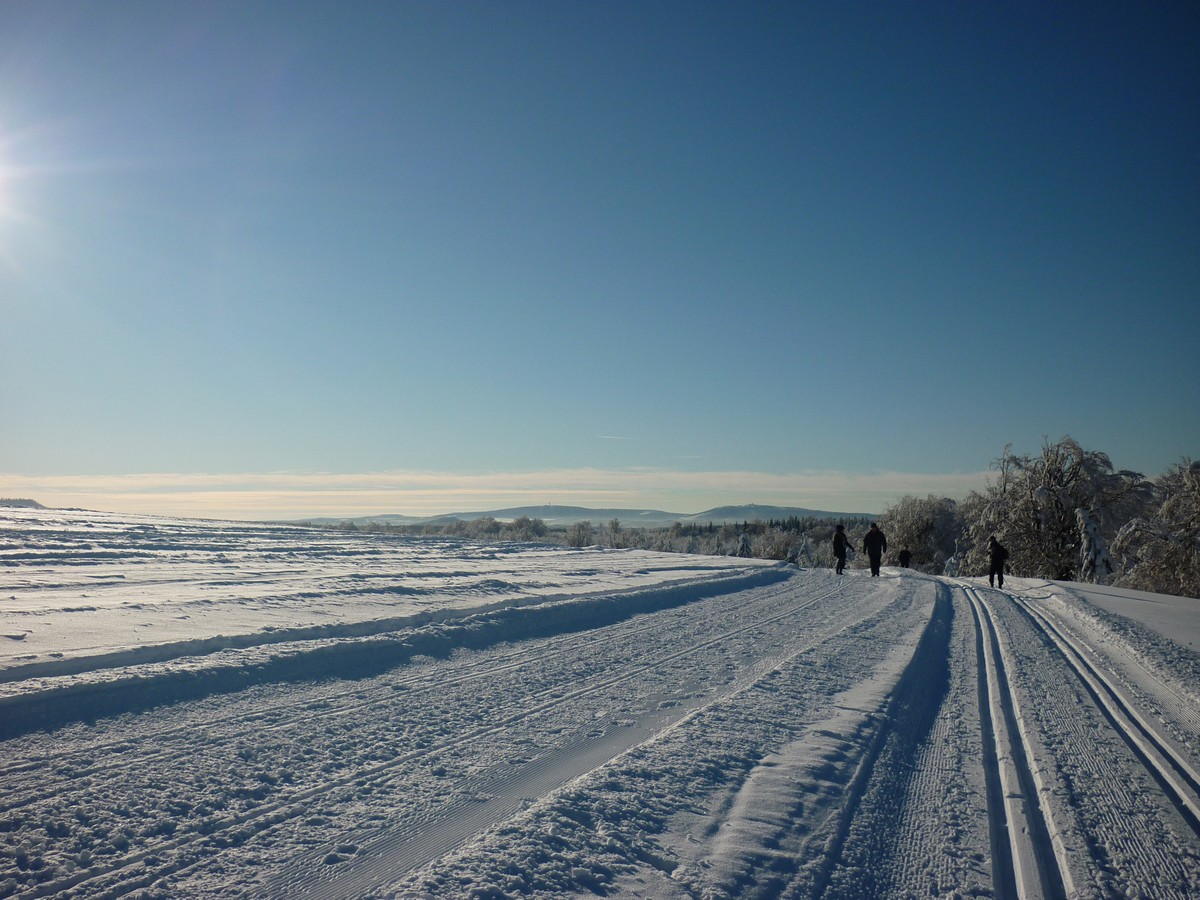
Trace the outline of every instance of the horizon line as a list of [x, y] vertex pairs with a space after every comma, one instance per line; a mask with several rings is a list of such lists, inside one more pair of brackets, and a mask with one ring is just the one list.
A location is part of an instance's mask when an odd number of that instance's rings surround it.
[[754, 504], [876, 514], [906, 495], [960, 498], [985, 487], [989, 472], [956, 473], [848, 472], [833, 470], [801, 470], [789, 473], [742, 471], [690, 471], [644, 468], [610, 469], [581, 467], [522, 472], [444, 472], [409, 470], [351, 473], [314, 472], [101, 474], [97, 475], [0, 474], [0, 496], [27, 497], [51, 508], [79, 508], [142, 514], [261, 521], [300, 520], [308, 518], [356, 518], [374, 515], [438, 516], [462, 512], [472, 507], [483, 510], [548, 505], [660, 510], [691, 509], [701, 512], [721, 506]]

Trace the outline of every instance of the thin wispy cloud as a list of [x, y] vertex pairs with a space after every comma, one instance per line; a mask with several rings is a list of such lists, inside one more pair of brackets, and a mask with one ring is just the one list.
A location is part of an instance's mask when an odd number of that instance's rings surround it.
[[792, 473], [634, 469], [572, 468], [525, 472], [456, 473], [425, 471], [395, 471], [364, 473], [293, 472], [227, 474], [181, 473], [57, 476], [0, 475], [0, 496], [32, 498], [48, 506], [75, 507], [137, 513], [244, 519], [291, 519], [321, 516], [351, 516], [390, 513], [429, 515], [548, 504], [562, 504], [609, 508], [654, 508], [687, 514], [726, 504], [754, 503], [804, 507], [847, 512], [878, 512], [904, 494], [960, 497], [986, 484], [987, 472], [942, 474], [887, 472], [863, 474], [832, 471], [803, 471]]

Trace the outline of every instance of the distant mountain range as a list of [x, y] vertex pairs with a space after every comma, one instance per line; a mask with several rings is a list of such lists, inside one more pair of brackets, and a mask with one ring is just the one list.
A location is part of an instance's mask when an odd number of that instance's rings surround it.
[[655, 528], [668, 527], [677, 522], [685, 524], [723, 524], [796, 518], [873, 519], [873, 514], [839, 512], [755, 504], [719, 507], [695, 514], [684, 514], [658, 510], [598, 508], [551, 505], [519, 507], [475, 512], [463, 512], [431, 517], [421, 517], [393, 514], [346, 518], [323, 517], [303, 520], [314, 524], [342, 524], [351, 522], [357, 525], [378, 524], [405, 525], [438, 525], [489, 517], [502, 521], [510, 521], [523, 517], [540, 519], [551, 527], [567, 527], [576, 522], [588, 520], [596, 524], [606, 523], [615, 518], [624, 526]]

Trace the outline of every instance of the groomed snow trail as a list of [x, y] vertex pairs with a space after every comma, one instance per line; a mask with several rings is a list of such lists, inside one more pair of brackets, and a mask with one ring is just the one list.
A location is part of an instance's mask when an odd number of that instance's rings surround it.
[[[175, 704], [144, 713], [10, 740], [3, 817], [10, 831], [36, 824], [44, 837], [25, 851], [45, 877], [27, 881], [31, 896], [116, 896], [146, 889], [167, 896], [229, 894], [234, 883], [247, 896], [358, 896], [385, 889], [403, 873], [436, 860], [471, 837], [629, 749], [655, 739], [691, 713], [758, 690], [778, 677], [779, 666], [812, 648], [833, 647], [869, 623], [878, 632], [895, 626], [879, 614], [890, 605], [912, 606], [911, 598], [870, 589], [866, 582], [813, 573], [622, 619], [608, 626], [474, 651], [464, 649], [487, 616], [465, 620], [450, 647], [446, 660], [419, 659], [372, 678], [301, 685], [260, 685], [233, 696]], [[836, 673], [840, 687], [853, 687], [857, 678], [849, 668]]]
[[[1118, 673], [1130, 647], [1115, 635], [1087, 629], [1086, 619], [1076, 619], [1074, 632], [1055, 614], [1047, 596], [1027, 591], [1011, 594], [979, 588], [976, 592], [993, 614], [1019, 715], [1019, 727], [1036, 780], [1040, 859], [1058, 873], [1043, 871], [1043, 877], [1059, 884], [1071, 896], [1195, 897], [1200, 894], [1200, 830], [1197, 826], [1195, 784], [1185, 773], [1195, 771], [1196, 760], [1159, 734], [1188, 734], [1194, 747], [1196, 707], [1180, 699], [1172, 709], [1156, 708], [1157, 724], [1132, 692], [1120, 690]], [[1146, 670], [1169, 682], [1170, 660], [1143, 656]]]
[[[605, 896], [669, 898], [1200, 897], [1200, 695], [1195, 652], [1089, 603], [1069, 586], [1016, 580], [1003, 592], [978, 583], [886, 569], [882, 578], [710, 559], [675, 561], [651, 554], [528, 548], [532, 590], [521, 589], [521, 549], [482, 551], [505, 569], [505, 588], [483, 599], [488, 577], [466, 544], [436, 552], [427, 567], [387, 577], [377, 557], [417, 559], [402, 543], [337, 541], [253, 530], [260, 557], [280, 550], [320, 569], [316, 582], [291, 569], [284, 585], [254, 579], [253, 596], [281, 598], [288, 638], [244, 628], [246, 646], [175, 660], [135, 646], [132, 666], [94, 655], [16, 659], [0, 694], [0, 897], [272, 898]], [[35, 586], [61, 592], [109, 557], [88, 563], [61, 529], [39, 543], [41, 556], [70, 556], [27, 573], [20, 562], [0, 574], [23, 586], [15, 621], [30, 623], [47, 647], [66, 641]], [[432, 601], [441, 572], [450, 602], [399, 626], [381, 595], [353, 607], [353, 575], [339, 561], [365, 547], [379, 580], [425, 582]], [[210, 581], [198, 547], [220, 547], [222, 572], [242, 532], [183, 525], [153, 539]], [[302, 637], [309, 612], [295, 598], [333, 596], [316, 614], [344, 611], [354, 630]], [[176, 581], [153, 565], [129, 573], [139, 595]], [[205, 633], [171, 630], [165, 652], [177, 655]], [[131, 613], [170, 618], [170, 602], [135, 600]], [[108, 595], [118, 613], [132, 595], [128, 585]], [[22, 679], [15, 671], [33, 663], [54, 674]], [[135, 558], [138, 537], [125, 535], [121, 552]], [[241, 611], [235, 583], [218, 588]], [[183, 592], [189, 610], [201, 592], [195, 586]]]

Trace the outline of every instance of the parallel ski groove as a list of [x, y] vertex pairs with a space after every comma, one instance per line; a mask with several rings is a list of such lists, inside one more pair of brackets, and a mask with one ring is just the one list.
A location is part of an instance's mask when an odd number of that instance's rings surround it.
[[1011, 658], [988, 605], [974, 586], [962, 584], [982, 632], [988, 683], [988, 694], [1004, 808], [994, 814], [993, 821], [1005, 823], [1012, 856], [999, 862], [1012, 865], [1011, 882], [1006, 872], [997, 879], [997, 893], [1010, 885], [1017, 898], [1067, 897], [1073, 893], [1073, 887], [1060, 834], [1043, 796], [1048, 794], [1047, 779], [1037, 766], [1023, 724], [1019, 701], [1009, 682], [1006, 658]]
[[1119, 687], [1088, 659], [1082, 648], [1043, 611], [1018, 599], [1017, 604], [1046, 636], [1063, 657], [1100, 708], [1196, 834], [1200, 837], [1200, 777], [1190, 763], [1173, 748], [1142, 715]]
[[[565, 692], [554, 686], [533, 695], [539, 701], [512, 715], [475, 730], [458, 734], [452, 739], [417, 750], [351, 773], [219, 822], [217, 830], [204, 834], [195, 831], [114, 860], [108, 864], [40, 885], [27, 895], [33, 897], [49, 896], [121, 873], [164, 851], [177, 851], [220, 834], [249, 826], [256, 832], [270, 829], [309, 810], [314, 800], [346, 786], [386, 782], [392, 771], [419, 758], [428, 757], [455, 747], [480, 743], [490, 735], [510, 728], [513, 723], [586, 696], [603, 694], [616, 683], [633, 679], [672, 660], [680, 659], [734, 637], [795, 616], [798, 611], [814, 606], [843, 590], [847, 582], [838, 582], [834, 587], [776, 614], [744, 623], [664, 657], [659, 657], [609, 678], [597, 681], [577, 690]], [[100, 887], [101, 895], [116, 897], [145, 886], [165, 875], [189, 871], [197, 862], [185, 859], [156, 868], [150, 875], [143, 868], [129, 873], [130, 879]], [[785, 591], [770, 590], [771, 596]]]
[[[397, 678], [396, 685], [415, 691], [431, 691], [481, 678], [490, 678], [501, 672], [520, 669], [533, 663], [518, 649], [503, 656], [494, 664], [485, 664], [431, 684], [424, 675]], [[287, 722], [269, 721], [274, 714], [289, 711], [285, 705], [275, 700], [267, 700], [252, 712], [241, 715], [218, 714], [215, 720], [207, 718], [204, 723], [206, 728], [233, 725], [236, 729], [220, 735], [224, 741], [285, 727]], [[45, 766], [86, 755], [100, 754], [127, 745], [126, 739], [112, 741], [43, 754], [0, 769], [0, 780], [26, 772], [40, 773]], [[368, 708], [373, 701], [352, 702], [361, 692], [355, 687], [320, 694], [313, 703], [329, 704], [349, 697], [350, 702], [305, 711], [310, 719], [328, 718]], [[106, 758], [103, 763], [75, 772], [79, 778], [100, 770], [107, 775], [124, 768], [143, 766], [146, 762], [170, 757], [177, 751], [168, 745], [156, 751], [144, 754], [133, 760]], [[546, 638], [551, 651], [539, 655], [540, 662], [556, 656], [578, 653], [580, 637], [576, 633]], [[159, 743], [176, 736], [186, 736], [196, 727], [190, 723], [157, 731], [144, 737]], [[0, 814], [18, 810], [45, 797], [36, 793], [26, 793], [19, 801], [0, 805]], [[654, 626], [649, 624], [626, 633], [630, 638], [654, 630]], [[785, 592], [785, 587], [767, 588], [770, 597]]]
[[963, 591], [971, 611], [976, 633], [976, 653], [978, 664], [978, 703], [982, 742], [982, 755], [985, 778], [994, 888], [996, 896], [1002, 899], [1016, 896], [1015, 873], [1012, 848], [1009, 835], [1010, 824], [1007, 816], [1002, 772], [999, 760], [1000, 750], [997, 728], [1003, 726], [993, 721], [993, 699], [995, 691], [994, 670], [990, 663], [993, 649], [986, 632], [978, 605], [973, 597]]

